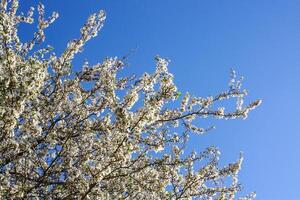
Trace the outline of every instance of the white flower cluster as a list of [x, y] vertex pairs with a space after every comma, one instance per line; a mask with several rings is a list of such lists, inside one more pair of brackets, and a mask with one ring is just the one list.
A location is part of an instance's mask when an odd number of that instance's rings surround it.
[[[237, 175], [241, 167], [242, 157], [236, 162], [224, 167], [218, 166], [219, 152], [216, 147], [209, 147], [203, 152], [195, 152], [190, 155], [183, 153], [191, 131], [201, 134], [213, 128], [204, 128], [197, 125], [197, 119], [208, 117], [219, 119], [245, 118], [251, 110], [260, 104], [259, 100], [244, 106], [242, 101], [248, 92], [241, 90], [241, 81], [237, 80], [234, 72], [228, 90], [213, 97], [196, 97], [187, 93], [180, 102], [180, 93], [173, 81], [173, 76], [168, 70], [169, 61], [158, 56], [156, 58], [156, 70], [152, 73], [146, 73], [139, 78], [131, 77], [119, 77], [124, 65], [123, 60], [116, 58], [107, 58], [101, 63], [91, 65], [87, 62], [83, 63], [82, 71], [73, 72], [72, 61], [88, 40], [97, 35], [105, 20], [104, 11], [92, 15], [81, 29], [81, 35], [79, 39], [72, 40], [60, 56], [51, 53], [50, 47], [33, 51], [34, 45], [45, 40], [44, 30], [59, 16], [54, 12], [49, 18], [45, 18], [44, 5], [38, 4], [38, 27], [33, 40], [23, 43], [19, 40], [17, 29], [19, 23], [32, 23], [34, 9], [30, 8], [27, 15], [17, 14], [19, 0], [2, 0], [0, 4], [0, 199], [154, 199], [215, 199], [222, 200], [235, 198], [235, 194], [240, 190]], [[234, 109], [220, 106], [223, 101], [232, 98], [238, 99]], [[252, 199], [255, 195], [251, 194], [241, 200]], [[195, 170], [194, 165], [202, 166]], [[228, 179], [233, 180], [229, 184]]]

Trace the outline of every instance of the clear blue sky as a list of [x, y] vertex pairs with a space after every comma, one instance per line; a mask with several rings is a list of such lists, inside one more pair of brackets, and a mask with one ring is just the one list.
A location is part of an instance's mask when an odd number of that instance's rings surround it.
[[[299, 137], [300, 111], [299, 103], [300, 47], [300, 1], [294, 0], [187, 0], [182, 1], [162, 0], [76, 0], [42, 0], [48, 12], [56, 11], [60, 13], [60, 18], [47, 31], [47, 42], [55, 47], [56, 52], [60, 53], [69, 39], [76, 38], [79, 34], [79, 29], [89, 15], [100, 9], [104, 9], [107, 14], [106, 24], [98, 37], [89, 42], [85, 48], [85, 52], [77, 57], [77, 61], [81, 63], [83, 59], [88, 59], [92, 63], [101, 62], [105, 56], [123, 56], [133, 49], [137, 49], [129, 58], [130, 66], [127, 70], [131, 73], [139, 74], [144, 71], [153, 71], [154, 67], [153, 57], [158, 54], [172, 60], [170, 70], [175, 76], [175, 80], [181, 91], [189, 91], [193, 94], [203, 96], [216, 93], [226, 88], [230, 68], [235, 68], [238, 72], [246, 77], [244, 86], [249, 89], [249, 101], [258, 98], [263, 99], [263, 105], [249, 115], [248, 120], [226, 121], [216, 121], [217, 129], [204, 136], [198, 137], [191, 142], [191, 147], [203, 149], [209, 144], [219, 146], [222, 152], [222, 163], [236, 160], [240, 151], [244, 151], [245, 161], [239, 177], [244, 187], [244, 193], [256, 191], [258, 200], [299, 200], [299, 182], [300, 178], [299, 157], [300, 135]], [[38, 1], [23, 1], [22, 10], [36, 4]], [[26, 26], [22, 34], [23, 38], [30, 38], [31, 29]]]

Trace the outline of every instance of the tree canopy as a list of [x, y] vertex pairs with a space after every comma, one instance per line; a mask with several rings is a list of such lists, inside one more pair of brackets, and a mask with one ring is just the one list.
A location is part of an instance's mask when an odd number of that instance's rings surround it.
[[[18, 13], [19, 0], [2, 0], [0, 6], [0, 199], [175, 199], [234, 199], [237, 192], [241, 189], [238, 179], [238, 175], [243, 159], [242, 155], [234, 162], [225, 166], [219, 166], [218, 162], [220, 153], [218, 149], [212, 146], [201, 152], [184, 153], [190, 134], [202, 134], [214, 127], [199, 127], [199, 121], [206, 118], [229, 119], [246, 118], [249, 112], [260, 104], [260, 99], [244, 106], [243, 100], [248, 92], [242, 88], [242, 80], [232, 71], [228, 89], [214, 96], [200, 97], [187, 94], [181, 95], [173, 81], [174, 77], [168, 70], [169, 60], [155, 56], [156, 66], [153, 73], [145, 73], [141, 76], [123, 76], [119, 72], [126, 67], [126, 60], [122, 58], [107, 58], [101, 63], [91, 65], [85, 61], [80, 70], [75, 71], [72, 62], [76, 54], [83, 50], [84, 43], [96, 36], [103, 25], [106, 17], [104, 11], [92, 14], [80, 30], [80, 37], [70, 41], [61, 55], [55, 55], [51, 47], [39, 48], [39, 44], [45, 41], [44, 30], [59, 16], [55, 12], [49, 17], [45, 16], [44, 5], [38, 4], [37, 30], [31, 41], [21, 42], [18, 33], [18, 24], [23, 23], [34, 23], [34, 8], [30, 8], [27, 14]], [[220, 106], [224, 101], [235, 102], [233, 106], [226, 108]], [[240, 199], [244, 200], [254, 198], [254, 193]]]

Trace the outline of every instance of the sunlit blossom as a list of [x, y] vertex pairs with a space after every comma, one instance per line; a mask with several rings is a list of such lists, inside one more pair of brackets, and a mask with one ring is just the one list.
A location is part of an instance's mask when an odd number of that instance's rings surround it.
[[[74, 72], [72, 62], [77, 53], [81, 52], [85, 43], [97, 35], [104, 23], [106, 17], [104, 11], [91, 15], [81, 29], [79, 38], [70, 41], [61, 55], [55, 55], [50, 46], [36, 51], [35, 45], [45, 41], [45, 31], [59, 16], [55, 12], [47, 18], [43, 4], [37, 5], [37, 29], [32, 40], [22, 43], [19, 38], [17, 29], [20, 23], [33, 23], [34, 8], [30, 8], [27, 14], [18, 14], [19, 0], [1, 0], [0, 8], [0, 199], [156, 199], [191, 199], [195, 197], [202, 199], [233, 199], [240, 188], [238, 176], [243, 159], [242, 155], [237, 161], [222, 167], [218, 163], [220, 152], [216, 147], [209, 147], [202, 152], [185, 153], [185, 148], [189, 143], [189, 135], [194, 133], [202, 134], [215, 127], [202, 127], [202, 118], [225, 119], [246, 118], [251, 110], [260, 105], [260, 99], [246, 105], [244, 99], [248, 93], [242, 89], [242, 79], [238, 79], [233, 70], [228, 89], [214, 96], [200, 97], [187, 93], [182, 97], [174, 82], [174, 77], [168, 70], [169, 60], [158, 56], [155, 58], [156, 64], [152, 73], [145, 73], [140, 77], [121, 77], [120, 72], [125, 66], [122, 59], [108, 58], [101, 63], [93, 64], [85, 61], [80, 71]], [[240, 199], [245, 200], [255, 198], [254, 193]], [[233, 105], [224, 102], [229, 99], [237, 100]]]

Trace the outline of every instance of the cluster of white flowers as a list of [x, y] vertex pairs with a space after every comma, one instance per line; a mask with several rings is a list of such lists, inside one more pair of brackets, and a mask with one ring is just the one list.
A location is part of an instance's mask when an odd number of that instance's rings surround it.
[[[146, 73], [139, 78], [131, 77], [119, 77], [118, 72], [124, 68], [123, 59], [107, 58], [101, 63], [91, 65], [85, 61], [81, 71], [74, 72], [71, 61], [88, 40], [97, 35], [105, 20], [104, 11], [92, 15], [81, 29], [81, 38], [70, 41], [66, 48], [60, 56], [53, 55], [50, 47], [33, 51], [34, 45], [45, 40], [44, 30], [59, 16], [54, 12], [49, 18], [45, 18], [44, 5], [38, 4], [38, 29], [32, 40], [24, 43], [20, 42], [17, 29], [19, 23], [33, 23], [33, 8], [29, 9], [27, 15], [17, 13], [19, 0], [1, 0], [0, 7], [0, 199], [156, 199], [234, 199], [236, 193], [240, 190], [237, 175], [241, 167], [242, 157], [236, 162], [224, 167], [218, 166], [219, 150], [212, 146], [201, 152], [195, 152], [189, 155], [183, 153], [191, 132], [202, 134], [212, 128], [204, 128], [197, 125], [197, 119], [207, 117], [231, 119], [247, 117], [249, 112], [260, 104], [259, 100], [244, 106], [242, 101], [248, 92], [241, 90], [241, 81], [237, 80], [234, 71], [228, 90], [215, 96], [203, 97], [195, 97], [188, 93], [181, 99], [179, 92], [173, 81], [173, 76], [168, 70], [169, 61], [158, 56], [156, 58], [156, 70], [152, 73]], [[224, 101], [232, 98], [237, 100], [236, 107], [232, 111], [219, 105]], [[252, 199], [255, 195], [251, 194], [241, 200]], [[202, 166], [194, 170], [194, 165]], [[225, 179], [232, 179], [229, 184]]]

